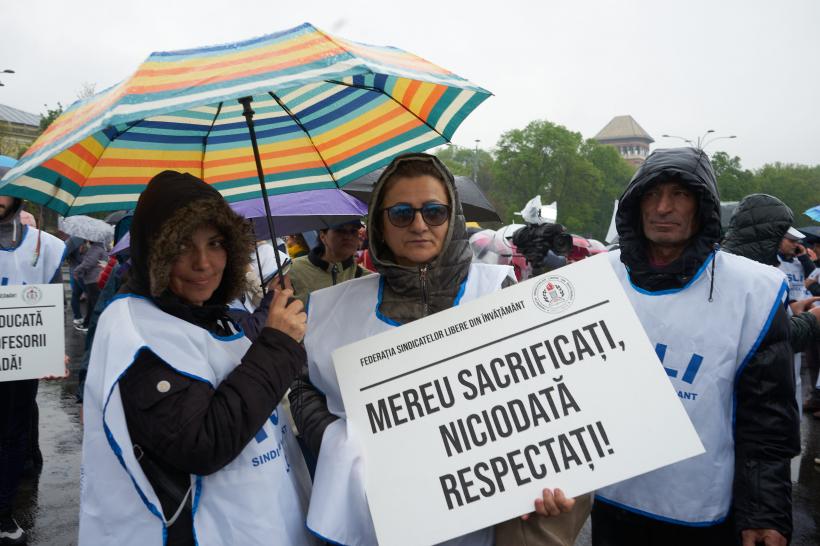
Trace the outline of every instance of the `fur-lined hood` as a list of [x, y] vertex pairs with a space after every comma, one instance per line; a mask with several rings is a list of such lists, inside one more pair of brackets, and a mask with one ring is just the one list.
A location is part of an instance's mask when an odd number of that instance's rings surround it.
[[189, 241], [194, 231], [204, 224], [213, 225], [225, 238], [227, 260], [221, 283], [206, 305], [226, 305], [246, 290], [246, 273], [253, 244], [253, 240], [245, 220], [234, 212], [223, 198], [215, 189], [190, 174], [171, 171], [164, 171], [153, 178], [140, 197], [134, 215], [131, 227], [131, 258], [133, 266], [130, 272], [129, 291], [160, 299], [168, 290], [170, 272], [183, 244]]

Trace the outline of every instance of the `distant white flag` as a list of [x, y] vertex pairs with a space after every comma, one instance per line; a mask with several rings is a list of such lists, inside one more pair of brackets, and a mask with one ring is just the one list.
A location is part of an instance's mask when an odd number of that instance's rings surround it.
[[551, 223], [556, 223], [557, 219], [557, 202], [553, 202], [541, 207], [541, 217], [544, 222]]
[[539, 225], [546, 223], [555, 223], [557, 219], [557, 201], [546, 205], [542, 205], [540, 195], [537, 195], [525, 204], [523, 209], [515, 214], [521, 216], [526, 223]]
[[619, 202], [617, 199], [614, 201], [614, 205], [610, 223], [606, 237], [606, 242], [610, 244], [617, 242], [618, 236], [616, 225], [616, 214], [618, 207]]

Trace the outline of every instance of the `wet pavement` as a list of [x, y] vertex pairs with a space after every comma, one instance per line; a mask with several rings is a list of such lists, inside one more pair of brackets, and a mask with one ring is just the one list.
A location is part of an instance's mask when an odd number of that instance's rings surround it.
[[[22, 526], [30, 532], [29, 544], [40, 546], [69, 546], [77, 543], [79, 499], [79, 477], [82, 431], [80, 420], [80, 407], [76, 402], [78, 368], [82, 358], [84, 335], [74, 330], [69, 312], [66, 317], [66, 336], [71, 374], [66, 381], [41, 381], [38, 396], [40, 416], [40, 444], [45, 464], [38, 479], [24, 481], [16, 505], [15, 515]], [[808, 415], [802, 420], [803, 457], [799, 464], [799, 481], [795, 485], [793, 494], [795, 530], [792, 545], [797, 546], [815, 546], [820, 544], [820, 465], [814, 465], [814, 457], [820, 457], [820, 421]], [[577, 542], [577, 546], [590, 545], [588, 522]], [[807, 378], [804, 373], [804, 391], [807, 387]]]

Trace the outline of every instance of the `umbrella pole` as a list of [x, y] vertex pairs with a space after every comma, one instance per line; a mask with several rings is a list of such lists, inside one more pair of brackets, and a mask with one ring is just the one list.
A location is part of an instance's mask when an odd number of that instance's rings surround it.
[[267, 295], [267, 291], [265, 283], [264, 278], [261, 261], [258, 250], [258, 245], [256, 242], [256, 236], [255, 229], [253, 226], [253, 222], [254, 221], [250, 220], [251, 226], [254, 233], [254, 247], [256, 258], [259, 275], [260, 283], [263, 295], [263, 297]]
[[[271, 213], [261, 160], [258, 148], [253, 119], [254, 112], [251, 107], [252, 97], [243, 97], [238, 100], [243, 106], [243, 112], [249, 131], [256, 167], [265, 209], [268, 227], [274, 249], [277, 247], [277, 237], [275, 231]], [[284, 278], [282, 271], [282, 266], [278, 252], [275, 251], [274, 254], [277, 266], [277, 273], [279, 277], [280, 288], [285, 289]]]

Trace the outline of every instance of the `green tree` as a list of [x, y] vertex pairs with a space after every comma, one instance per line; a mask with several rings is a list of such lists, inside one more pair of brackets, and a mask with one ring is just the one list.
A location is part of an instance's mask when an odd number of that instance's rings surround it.
[[595, 204], [592, 220], [588, 229], [581, 233], [603, 240], [609, 227], [614, 201], [620, 197], [636, 170], [635, 166], [624, 160], [613, 146], [602, 144], [592, 139], [588, 139], [582, 149], [582, 155], [593, 164], [600, 174], [601, 187], [596, 194], [586, 197]]
[[632, 168], [620, 157], [615, 149], [590, 140], [586, 140], [578, 133], [547, 121], [532, 121], [523, 129], [515, 129], [502, 134], [497, 146], [495, 168], [495, 182], [491, 191], [495, 199], [500, 205], [499, 212], [505, 221], [514, 221], [514, 212], [520, 210], [529, 199], [540, 194], [544, 203], [558, 202], [558, 221], [572, 231], [602, 238], [608, 226], [613, 201], [622, 192], [632, 173]]
[[740, 158], [736, 156], [730, 157], [726, 152], [718, 151], [711, 156], [711, 162], [715, 172], [720, 197], [722, 201], [739, 201], [745, 196], [757, 192], [755, 175], [751, 171], [742, 169]]
[[63, 112], [63, 107], [61, 103], [57, 102], [56, 108], [51, 109], [48, 105], [44, 105], [46, 108], [46, 114], [41, 114], [40, 125], [40, 129], [43, 133]]
[[485, 193], [489, 191], [493, 184], [493, 165], [495, 161], [491, 153], [482, 149], [478, 150], [452, 145], [440, 148], [435, 155], [457, 176], [465, 176], [471, 179], [477, 174], [476, 183]]
[[816, 225], [802, 212], [820, 203], [820, 165], [812, 166], [778, 163], [768, 164], [755, 172], [755, 182], [757, 191], [775, 196], [780, 199], [791, 208], [795, 216], [795, 225]]

